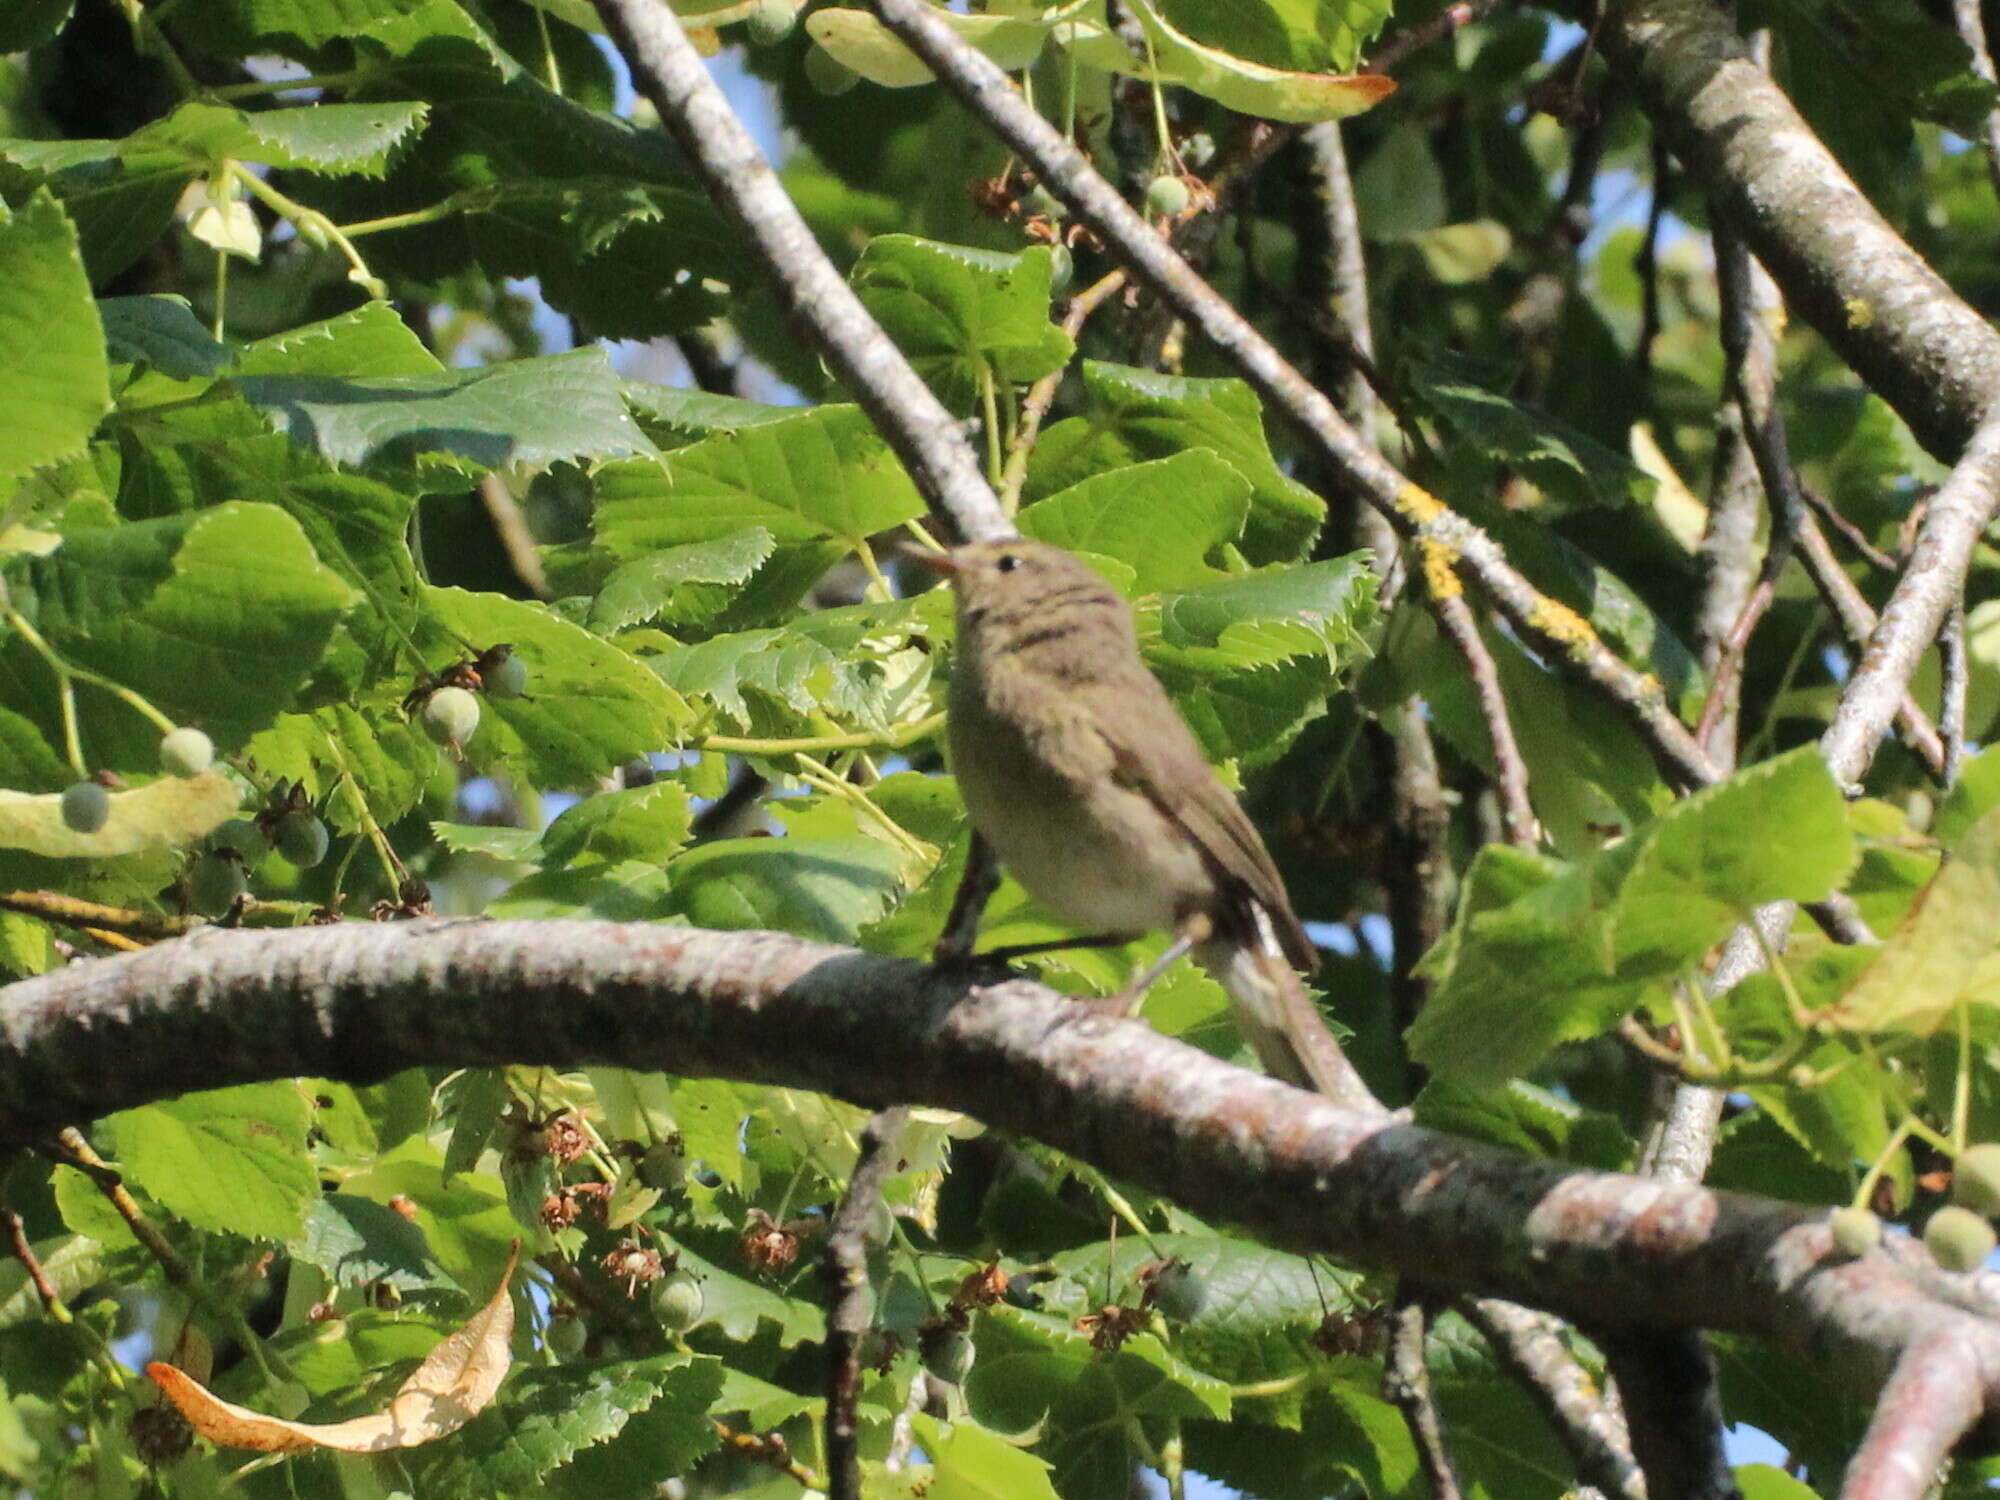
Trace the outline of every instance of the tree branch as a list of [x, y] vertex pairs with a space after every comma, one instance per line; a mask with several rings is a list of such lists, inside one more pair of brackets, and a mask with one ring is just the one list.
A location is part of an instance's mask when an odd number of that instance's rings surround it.
[[1675, 147], [1800, 313], [1907, 422], [1924, 446], [1943, 459], [1955, 455], [1984, 423], [2000, 387], [2000, 332], [1958, 296], [1882, 218], [1773, 82], [1752, 60], [1731, 16], [1708, 0], [1635, 0], [1607, 8], [1600, 35], [1607, 55]]
[[832, 265], [681, 29], [671, 9], [652, 0], [593, 0], [641, 93], [652, 102], [718, 206], [748, 235], [772, 276], [787, 315], [869, 415], [925, 497], [968, 540], [1013, 535], [955, 420], [912, 369]]
[[908, 1117], [908, 1109], [897, 1105], [873, 1114], [862, 1134], [857, 1159], [840, 1202], [830, 1220], [820, 1273], [828, 1289], [826, 1358], [827, 1362], [825, 1427], [828, 1500], [861, 1500], [856, 1404], [860, 1385], [859, 1346], [874, 1316], [866, 1258], [868, 1226], [881, 1203], [882, 1189], [897, 1167], [897, 1143]]
[[[1825, 1213], [1807, 1207], [1518, 1157], [1296, 1091], [1023, 980], [983, 986], [920, 966], [778, 935], [599, 923], [438, 920], [265, 931], [211, 930], [127, 956], [82, 963], [0, 990], [0, 1145], [39, 1138], [62, 1124], [195, 1089], [307, 1074], [369, 1084], [410, 1066], [609, 1065], [813, 1088], [871, 1106], [903, 1101], [958, 1110], [1042, 1141], [1281, 1246], [1409, 1275], [1430, 1287], [1523, 1301], [1601, 1327], [1719, 1328], [1767, 1337], [1846, 1393], [1872, 1396], [1915, 1344], [1956, 1340], [1983, 1372], [2000, 1372], [2000, 1321], [1930, 1288], [1888, 1249], [1835, 1265]], [[1973, 1405], [1994, 1411], [1996, 1373]]]

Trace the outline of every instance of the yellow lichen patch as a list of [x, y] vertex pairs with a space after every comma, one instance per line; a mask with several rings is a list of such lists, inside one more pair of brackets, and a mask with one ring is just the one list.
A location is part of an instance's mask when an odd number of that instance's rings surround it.
[[1395, 501], [1395, 507], [1399, 513], [1421, 526], [1429, 524], [1447, 512], [1447, 506], [1421, 487], [1411, 482], [1405, 482], [1398, 491]]
[[1586, 620], [1569, 607], [1546, 595], [1539, 595], [1529, 615], [1530, 626], [1558, 643], [1571, 648], [1593, 644], [1596, 640], [1595, 632]]
[[1874, 309], [1870, 303], [1860, 298], [1849, 298], [1844, 301], [1843, 308], [1849, 327], [1855, 329], [1865, 329], [1871, 327], [1875, 320]]
[[1455, 570], [1457, 555], [1454, 549], [1431, 536], [1420, 536], [1417, 543], [1422, 572], [1430, 597], [1440, 600], [1460, 595], [1464, 589]]

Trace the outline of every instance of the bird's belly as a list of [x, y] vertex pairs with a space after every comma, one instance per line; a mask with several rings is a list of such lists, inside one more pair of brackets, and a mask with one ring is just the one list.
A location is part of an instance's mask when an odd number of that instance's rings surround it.
[[1087, 810], [1014, 789], [1000, 815], [978, 819], [1002, 864], [1024, 888], [1064, 921], [1090, 932], [1150, 931], [1174, 928], [1184, 913], [1203, 906], [1213, 880], [1192, 843], [1143, 796], [1119, 787], [1098, 787]]

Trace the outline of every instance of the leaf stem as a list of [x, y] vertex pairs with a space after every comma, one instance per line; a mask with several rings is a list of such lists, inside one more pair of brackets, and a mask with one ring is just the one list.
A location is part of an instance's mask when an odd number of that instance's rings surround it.
[[859, 731], [793, 739], [773, 738], [754, 738], [720, 735], [703, 736], [693, 748], [708, 751], [772, 758], [809, 753], [879, 747], [898, 749], [930, 737], [943, 727], [947, 715], [940, 711], [914, 722], [885, 732]]

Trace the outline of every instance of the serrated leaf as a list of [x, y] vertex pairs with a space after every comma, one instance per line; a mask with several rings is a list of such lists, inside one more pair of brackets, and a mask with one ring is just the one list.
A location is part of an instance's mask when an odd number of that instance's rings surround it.
[[[1162, 459], [1091, 476], [1024, 509], [1018, 519], [1023, 534], [1072, 550], [1113, 557], [1134, 569], [1133, 589], [1141, 593], [1183, 588], [1212, 580], [1217, 572], [1206, 560], [1217, 547], [1241, 534], [1248, 512], [1251, 487], [1238, 471], [1208, 450], [1193, 449]], [[1173, 525], [1162, 525], [1162, 517], [1171, 515]]]
[[835, 538], [851, 546], [924, 512], [922, 503], [891, 451], [856, 407], [828, 405], [776, 422], [720, 433], [676, 451], [662, 464], [609, 463], [598, 475], [598, 502], [592, 522], [596, 542], [618, 560], [631, 560], [670, 546], [713, 540], [761, 527], [782, 546]]
[[774, 1324], [778, 1346], [789, 1349], [803, 1343], [816, 1343], [825, 1337], [824, 1315], [816, 1304], [782, 1295], [719, 1267], [682, 1244], [678, 1249], [680, 1267], [690, 1272], [700, 1285], [703, 1295], [704, 1321], [720, 1329], [730, 1339], [741, 1344], [762, 1335], [761, 1323]]
[[455, 1294], [457, 1289], [428, 1253], [421, 1230], [387, 1206], [347, 1194], [330, 1193], [309, 1203], [301, 1233], [286, 1247], [293, 1256], [321, 1269], [335, 1285], [351, 1287], [385, 1283], [405, 1294], [450, 1290]]
[[0, 208], [0, 366], [9, 373], [8, 400], [0, 405], [0, 494], [11, 490], [11, 481], [32, 469], [80, 451], [111, 403], [104, 337], [96, 318], [76, 230], [52, 194], [43, 188], [10, 215]]
[[[684, 612], [676, 603], [676, 595], [688, 584], [739, 585], [747, 581], [773, 553], [775, 544], [769, 532], [757, 526], [734, 535], [707, 542], [665, 547], [616, 567], [591, 603], [589, 622], [593, 629], [609, 633], [655, 618], [675, 623]], [[702, 590], [693, 602], [714, 608], [713, 590]]]
[[305, 375], [338, 376], [356, 380], [443, 373], [443, 367], [400, 316], [386, 304], [372, 301], [346, 313], [276, 333], [242, 347], [232, 368], [238, 376]]
[[128, 1178], [171, 1212], [197, 1227], [250, 1237], [290, 1241], [300, 1233], [308, 1207], [319, 1195], [319, 1179], [307, 1149], [308, 1103], [294, 1083], [280, 1082], [210, 1091], [113, 1115], [107, 1121], [116, 1145], [117, 1165]]
[[0, 848], [14, 848], [57, 859], [108, 858], [149, 850], [187, 848], [225, 821], [238, 807], [242, 794], [232, 780], [217, 772], [194, 778], [164, 777], [137, 788], [109, 793], [110, 812], [104, 824], [92, 833], [73, 831], [62, 818], [60, 793], [33, 795], [0, 789]]
[[421, 102], [328, 103], [247, 111], [209, 103], [182, 103], [172, 114], [141, 129], [132, 139], [135, 145], [167, 144], [187, 152], [191, 162], [203, 171], [231, 160], [251, 161], [281, 169], [382, 175], [391, 149], [421, 127], [429, 108]]
[[1147, 460], [1169, 457], [1189, 449], [1206, 450], [1229, 464], [1251, 485], [1251, 509], [1241, 545], [1253, 563], [1298, 560], [1321, 524], [1326, 505], [1313, 491], [1282, 473], [1271, 454], [1257, 397], [1242, 381], [1171, 376], [1087, 359], [1081, 363], [1081, 380], [1090, 404], [1088, 414], [1052, 424], [1033, 449], [1022, 498], [1032, 503], [1097, 474], [1122, 470]]
[[[1063, 367], [1075, 348], [1067, 335], [1049, 322], [1051, 251], [1039, 245], [1013, 255], [933, 242], [906, 235], [882, 235], [867, 243], [849, 278], [865, 305], [947, 407], [969, 412], [979, 404], [984, 381], [1026, 384]], [[834, 13], [821, 11], [813, 21]]]
[[928, 1473], [916, 1469], [907, 1476], [913, 1493], [931, 1500], [1060, 1500], [1052, 1482], [1050, 1464], [970, 1422], [945, 1423], [920, 1412], [913, 1419], [921, 1450], [930, 1461]]
[[275, 374], [238, 377], [236, 388], [279, 431], [334, 463], [406, 462], [426, 455], [447, 454], [481, 468], [572, 459], [651, 455], [656, 451], [625, 408], [622, 386], [601, 349], [590, 348], [541, 358], [515, 360], [467, 371], [354, 379], [328, 376]]
[[693, 817], [686, 790], [676, 782], [662, 781], [643, 787], [600, 793], [584, 799], [558, 816], [542, 836], [542, 854], [551, 865], [564, 865], [587, 859], [593, 863], [633, 860], [663, 863], [687, 840]]

